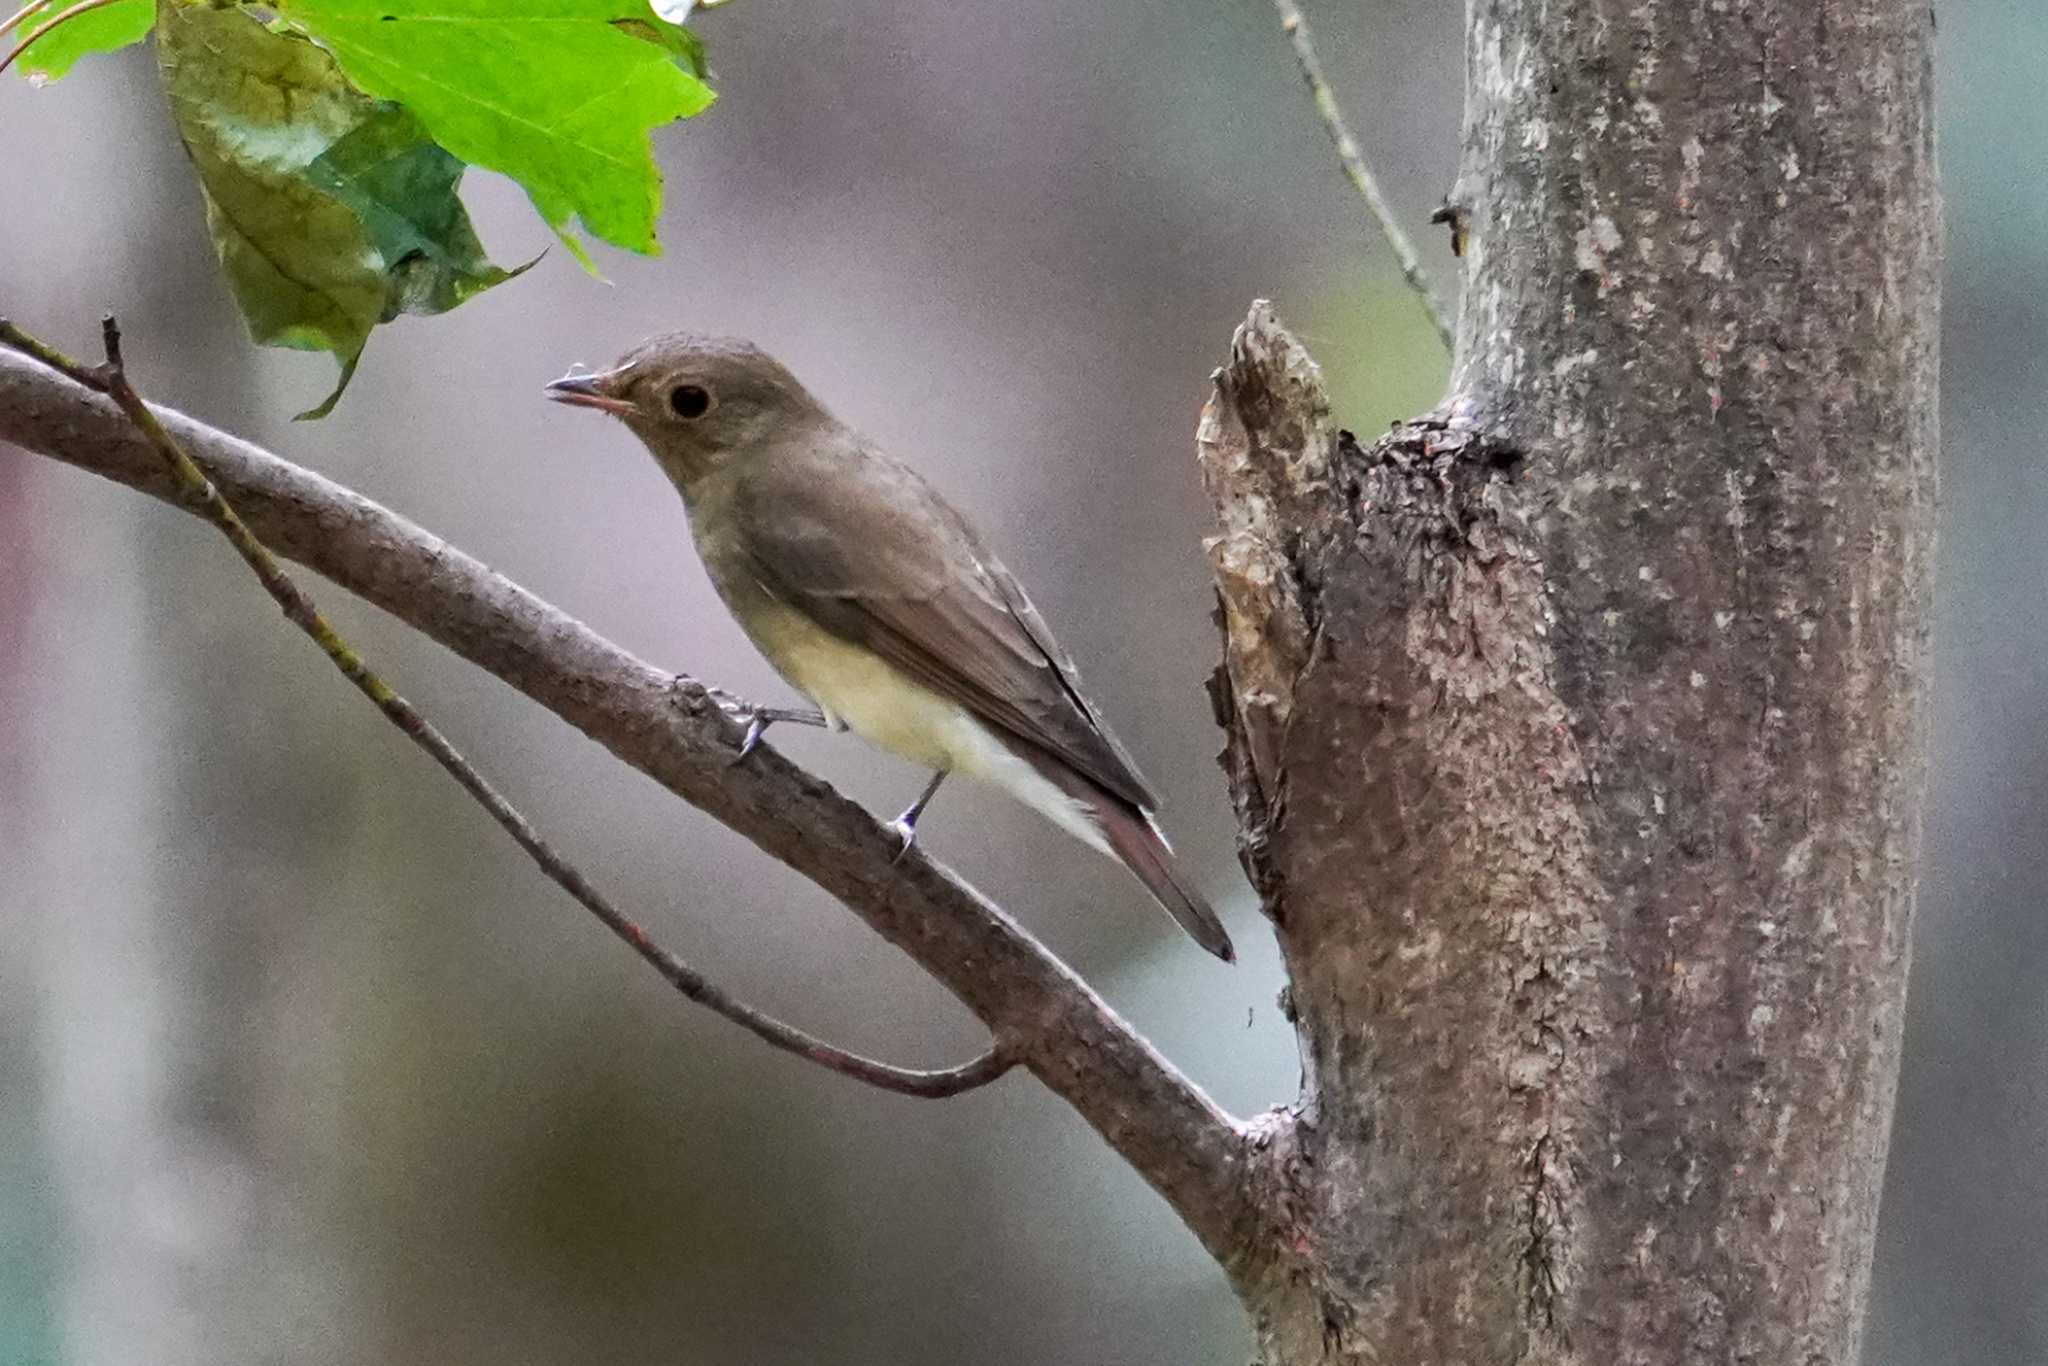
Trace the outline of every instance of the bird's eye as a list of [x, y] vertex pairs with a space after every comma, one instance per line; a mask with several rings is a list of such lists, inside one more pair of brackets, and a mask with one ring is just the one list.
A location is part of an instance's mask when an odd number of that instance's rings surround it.
[[671, 408], [678, 416], [687, 420], [702, 417], [711, 408], [711, 396], [705, 388], [692, 384], [683, 384], [673, 389], [670, 396]]

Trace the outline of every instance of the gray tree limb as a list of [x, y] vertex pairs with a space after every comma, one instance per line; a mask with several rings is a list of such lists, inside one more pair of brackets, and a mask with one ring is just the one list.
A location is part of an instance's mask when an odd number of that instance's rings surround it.
[[[1243, 1174], [1252, 1150], [1246, 1131], [1165, 1060], [1065, 965], [965, 882], [918, 851], [896, 863], [900, 841], [859, 807], [763, 745], [744, 765], [732, 764], [740, 730], [701, 684], [656, 670], [448, 544], [363, 496], [173, 410], [154, 410], [264, 543], [373, 603], [548, 707], [618, 756], [832, 893], [945, 985], [1001, 1038], [1014, 1041], [1016, 1058], [1070, 1104], [1166, 1199], [1219, 1262], [1234, 1264], [1260, 1222]], [[0, 351], [0, 438], [182, 506], [177, 488], [160, 455], [111, 402], [17, 353]]]

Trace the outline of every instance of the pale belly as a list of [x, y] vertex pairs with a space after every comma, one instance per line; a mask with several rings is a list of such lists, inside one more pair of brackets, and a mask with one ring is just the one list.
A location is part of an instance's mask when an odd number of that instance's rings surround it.
[[833, 720], [876, 745], [924, 767], [968, 775], [1000, 787], [1099, 850], [1110, 853], [1102, 832], [1084, 805], [1067, 796], [999, 740], [989, 727], [955, 704], [913, 680], [875, 654], [847, 643], [785, 606], [770, 601], [749, 611], [748, 635], [789, 683], [807, 696]]

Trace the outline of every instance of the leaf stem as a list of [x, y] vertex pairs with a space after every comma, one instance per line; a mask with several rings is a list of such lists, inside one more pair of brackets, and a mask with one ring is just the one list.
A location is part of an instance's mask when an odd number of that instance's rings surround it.
[[105, 364], [88, 367], [28, 335], [5, 319], [0, 319], [0, 341], [111, 400], [166, 461], [187, 503], [225, 535], [290, 621], [314, 640], [342, 674], [470, 794], [554, 882], [563, 888], [688, 999], [705, 1006], [773, 1046], [881, 1089], [924, 1098], [944, 1098], [987, 1084], [1007, 1072], [1017, 1061], [1017, 1046], [1001, 1036], [987, 1052], [959, 1066], [932, 1071], [896, 1067], [841, 1049], [738, 1000], [677, 956], [659, 946], [541, 837], [525, 817], [494, 789], [427, 718], [398, 694], [344, 641], [168, 430], [126, 378], [117, 323], [110, 314], [102, 323]]

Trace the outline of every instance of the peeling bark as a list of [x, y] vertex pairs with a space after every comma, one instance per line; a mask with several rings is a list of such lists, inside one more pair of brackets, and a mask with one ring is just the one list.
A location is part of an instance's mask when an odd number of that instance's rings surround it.
[[1238, 1276], [1269, 1362], [1849, 1363], [1857, 1348], [1897, 1060], [1921, 783], [1921, 708], [1933, 520], [1938, 216], [1931, 143], [1928, 10], [1893, 0], [1832, 0], [1804, 8], [1565, 5], [1477, 0], [1472, 7], [1466, 159], [1458, 195], [1474, 234], [1453, 392], [1443, 407], [1366, 447], [1332, 428], [1315, 366], [1261, 306], [1240, 330], [1201, 427], [1201, 462], [1224, 529], [1211, 543], [1226, 650], [1214, 687], [1246, 864], [1281, 939], [1303, 1057], [1304, 1095], [1257, 1130], [1282, 1235]]

